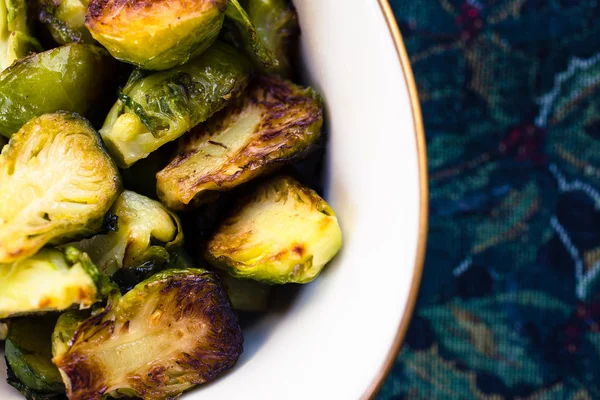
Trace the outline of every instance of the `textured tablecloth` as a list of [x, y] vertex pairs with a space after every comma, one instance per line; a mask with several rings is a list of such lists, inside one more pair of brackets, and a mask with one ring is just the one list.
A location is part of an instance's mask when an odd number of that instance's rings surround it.
[[404, 345], [379, 395], [380, 399], [600, 399], [600, 0], [391, 0], [409, 53], [418, 86], [426, 131], [431, 196], [429, 237], [423, 278], [417, 306]]

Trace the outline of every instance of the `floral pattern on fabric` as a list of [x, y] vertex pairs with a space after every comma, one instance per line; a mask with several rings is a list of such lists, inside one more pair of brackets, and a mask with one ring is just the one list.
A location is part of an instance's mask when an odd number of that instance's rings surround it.
[[391, 0], [411, 61], [419, 92], [427, 138], [430, 192], [430, 224], [425, 267], [417, 305], [406, 339], [391, 373], [377, 398], [382, 399], [564, 399], [579, 400], [600, 398], [600, 0]]

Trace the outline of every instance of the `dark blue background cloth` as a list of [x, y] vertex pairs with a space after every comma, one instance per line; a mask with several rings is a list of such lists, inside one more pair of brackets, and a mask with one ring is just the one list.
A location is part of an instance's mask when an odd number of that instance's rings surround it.
[[427, 138], [430, 192], [430, 225], [424, 273], [416, 310], [400, 354], [378, 397], [384, 399], [600, 399], [600, 5], [598, 0], [391, 0], [411, 61], [419, 91]]

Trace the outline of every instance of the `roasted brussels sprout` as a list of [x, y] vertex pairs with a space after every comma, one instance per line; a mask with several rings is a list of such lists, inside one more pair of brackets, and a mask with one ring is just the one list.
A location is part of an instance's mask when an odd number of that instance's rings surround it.
[[95, 43], [92, 37], [85, 25], [85, 17], [87, 9], [88, 0], [38, 0], [39, 14], [39, 20], [45, 24], [53, 38], [58, 44], [79, 43]]
[[31, 52], [41, 50], [39, 43], [30, 34], [27, 22], [27, 5], [25, 0], [2, 0], [0, 3], [0, 71], [12, 65], [14, 61], [26, 56]]
[[107, 53], [99, 47], [88, 45], [70, 44], [20, 59], [0, 74], [0, 130], [0, 134], [9, 137], [30, 119], [44, 114], [62, 110], [83, 113], [90, 107], [99, 95], [104, 82], [110, 75], [112, 63]]
[[323, 119], [321, 99], [314, 90], [301, 88], [287, 81], [272, 77], [259, 77], [253, 84], [246, 95], [205, 123], [197, 127], [181, 139], [178, 154], [169, 165], [157, 174], [157, 189], [159, 197], [170, 209], [182, 209], [191, 203], [199, 204], [213, 191], [222, 191], [231, 189], [274, 168], [302, 157], [319, 138]]
[[0, 264], [0, 318], [30, 313], [49, 311], [64, 310], [75, 304], [82, 308], [88, 307], [110, 292], [111, 287], [100, 273], [87, 255], [73, 248], [67, 248], [64, 252], [56, 249], [44, 249], [27, 259], [10, 264]]
[[227, 19], [225, 23], [225, 39], [239, 48], [244, 49], [249, 56], [262, 68], [273, 68], [278, 66], [278, 61], [276, 55], [269, 49], [265, 45], [261, 37], [257, 31], [245, 9], [240, 4], [237, 0], [229, 0], [226, 11]]
[[99, 136], [86, 120], [75, 114], [60, 112], [39, 117], [25, 124], [11, 139], [0, 155], [0, 247], [0, 263], [6, 263], [25, 258], [33, 254], [48, 243], [62, 243], [77, 236], [93, 234], [102, 226], [104, 216], [120, 192], [120, 179], [117, 169], [104, 149]]
[[231, 302], [233, 309], [237, 311], [248, 312], [258, 312], [265, 311], [267, 308], [270, 291], [270, 286], [252, 280], [244, 279], [240, 279], [232, 277], [226, 273], [222, 273], [221, 276], [224, 287]]
[[120, 268], [133, 268], [149, 263], [159, 263], [163, 264], [169, 261], [169, 250], [182, 244], [183, 236], [179, 219], [176, 215], [168, 210], [159, 202], [130, 191], [124, 191], [112, 206], [111, 213], [117, 217], [117, 230], [80, 241], [71, 245], [89, 254], [100, 270], [108, 275], [112, 275]]
[[247, 85], [251, 68], [246, 59], [233, 48], [220, 42], [210, 48], [200, 57], [185, 65], [167, 71], [150, 73], [139, 70], [134, 71], [127, 84], [120, 95], [120, 99], [113, 107], [100, 131], [113, 156], [121, 167], [127, 167], [148, 155], [166, 143], [176, 139], [199, 123], [204, 121], [225, 106], [227, 102], [238, 95]]
[[65, 393], [65, 388], [60, 373], [52, 361], [52, 344], [51, 339], [58, 315], [47, 315], [39, 317], [18, 318], [12, 321], [5, 345], [5, 354], [7, 362], [15, 376], [19, 381], [30, 389], [43, 393]]
[[110, 53], [119, 60], [133, 64], [147, 70], [164, 70], [183, 64], [203, 53], [216, 39], [223, 23], [227, 0], [132, 0], [128, 1], [116, 0], [90, 0], [86, 19], [86, 25], [95, 39], [107, 48]]
[[292, 3], [288, 0], [247, 0], [247, 10], [249, 18], [255, 28], [257, 33], [265, 47], [274, 55], [275, 61], [272, 65], [261, 68], [265, 72], [278, 74], [285, 77], [290, 77], [292, 74], [292, 63], [291, 59], [296, 49], [299, 32], [298, 18]]
[[8, 332], [8, 326], [7, 322], [0, 322], [0, 341], [4, 341], [6, 339]]
[[202, 270], [187, 269], [181, 270], [165, 270], [141, 283], [121, 298], [112, 300], [104, 311], [79, 324], [73, 337], [69, 342], [67, 350], [54, 356], [53, 361], [62, 373], [70, 400], [93, 400], [116, 395], [136, 396], [149, 400], [174, 398], [184, 391], [196, 385], [210, 381], [234, 366], [242, 351], [243, 338], [237, 318], [231, 309], [226, 294], [215, 275]]
[[342, 242], [342, 234], [334, 211], [318, 194], [289, 177], [279, 176], [270, 179], [263, 183], [253, 192], [241, 200], [236, 209], [222, 224], [207, 246], [207, 259], [213, 265], [228, 272], [234, 277], [250, 279], [272, 284], [299, 283], [307, 283], [315, 279], [324, 267], [340, 250]]

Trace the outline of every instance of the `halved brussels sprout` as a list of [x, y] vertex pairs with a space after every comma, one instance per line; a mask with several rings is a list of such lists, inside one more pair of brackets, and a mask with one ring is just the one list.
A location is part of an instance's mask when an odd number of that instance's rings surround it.
[[14, 61], [26, 56], [33, 51], [41, 50], [39, 43], [30, 34], [27, 22], [27, 5], [25, 0], [0, 0], [0, 71], [1, 71], [12, 65]]
[[242, 351], [243, 337], [237, 318], [231, 308], [225, 292], [215, 275], [199, 269], [172, 270], [161, 272], [140, 284], [119, 299], [113, 299], [104, 311], [92, 317], [79, 325], [65, 352], [57, 352], [53, 360], [61, 372], [67, 387], [67, 393], [70, 400], [98, 400], [108, 396], [124, 395], [152, 400], [175, 398], [184, 391], [192, 387], [212, 380], [234, 366]]
[[87, 10], [88, 0], [38, 0], [39, 4], [39, 20], [45, 24], [53, 38], [58, 44], [79, 43], [95, 43], [85, 24], [85, 17]]
[[19, 60], [1, 73], [0, 78], [0, 134], [9, 137], [32, 118], [57, 111], [71, 111], [83, 114], [99, 96], [106, 79], [110, 76], [112, 63], [107, 53], [99, 47], [89, 45], [71, 44], [26, 57]]
[[233, 48], [221, 43], [217, 43], [207, 50], [202, 56], [191, 61], [187, 64], [167, 71], [151, 73], [139, 70], [134, 71], [123, 91], [107, 117], [101, 133], [113, 156], [121, 167], [127, 167], [148, 155], [166, 143], [173, 141], [199, 123], [204, 121], [226, 105], [228, 101], [236, 97], [247, 85], [251, 68], [247, 60]]
[[327, 203], [314, 191], [305, 187], [290, 177], [281, 176], [272, 178], [262, 184], [254, 191], [240, 202], [236, 210], [225, 220], [207, 246], [207, 260], [216, 267], [225, 270], [234, 277], [252, 279], [272, 284], [299, 283], [307, 283], [315, 279], [324, 267], [340, 250], [342, 243], [342, 235], [335, 213]]
[[[229, 0], [226, 11], [226, 15], [228, 19], [225, 23], [225, 39], [235, 45], [239, 48], [243, 48], [250, 57], [262, 68], [273, 68], [278, 66], [278, 60], [275, 54], [266, 46], [247, 13], [237, 0]], [[234, 24], [230, 28], [229, 20]]]
[[10, 264], [0, 264], [0, 318], [31, 313], [65, 310], [73, 305], [77, 305], [81, 308], [88, 307], [107, 294], [111, 287], [100, 273], [87, 255], [73, 248], [67, 248], [64, 252], [56, 249], [44, 249], [29, 258]]
[[280, 78], [263, 76], [257, 79], [243, 98], [195, 129], [180, 140], [178, 154], [170, 164], [157, 174], [157, 191], [162, 202], [172, 209], [182, 209], [191, 203], [200, 204], [211, 192], [229, 190], [277, 167], [295, 160], [305, 155], [320, 137], [323, 115], [321, 99], [314, 90], [302, 88]]
[[90, 0], [86, 19], [86, 25], [95, 39], [107, 48], [115, 58], [138, 66], [147, 70], [165, 70], [185, 63], [201, 54], [215, 41], [222, 27], [227, 0], [132, 0], [128, 1], [116, 0]]
[[295, 51], [300, 30], [299, 29], [297, 14], [292, 4], [289, 0], [247, 0], [246, 8], [248, 13], [249, 18], [255, 28], [257, 33], [265, 47], [274, 55], [275, 61], [272, 66], [263, 67], [262, 71], [278, 74], [289, 78], [292, 74], [292, 65], [291, 58]]
[[65, 388], [60, 373], [52, 361], [52, 344], [51, 340], [58, 315], [48, 315], [39, 317], [18, 318], [12, 321], [5, 345], [5, 354], [7, 363], [18, 380], [30, 389], [42, 393], [65, 393]]
[[59, 112], [38, 117], [25, 124], [11, 139], [0, 155], [0, 263], [6, 263], [25, 258], [33, 254], [48, 243], [60, 243], [79, 235], [94, 234], [102, 225], [104, 216], [120, 192], [120, 178], [116, 167], [104, 149], [100, 138], [88, 122], [76, 114]]
[[111, 213], [117, 217], [117, 229], [106, 234], [97, 235], [72, 244], [71, 245], [89, 254], [100, 270], [106, 274], [111, 275], [121, 268], [131, 268], [143, 265], [147, 263], [165, 263], [169, 261], [169, 250], [182, 244], [183, 234], [178, 216], [167, 209], [159, 202], [130, 191], [124, 191], [115, 202], [111, 209]]
[[271, 287], [267, 285], [252, 280], [235, 278], [226, 273], [221, 273], [221, 277], [224, 287], [231, 302], [233, 310], [247, 312], [261, 312], [267, 309], [269, 296]]

